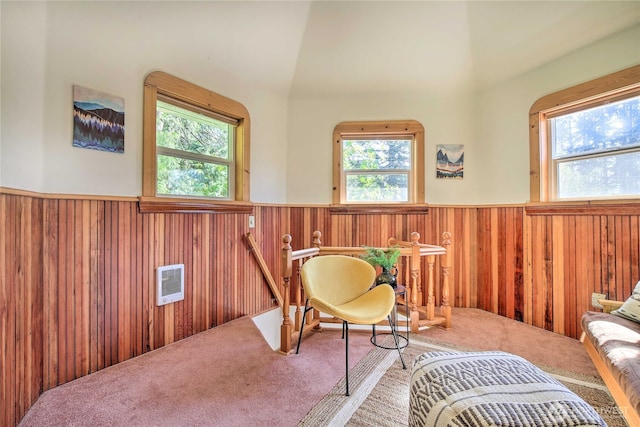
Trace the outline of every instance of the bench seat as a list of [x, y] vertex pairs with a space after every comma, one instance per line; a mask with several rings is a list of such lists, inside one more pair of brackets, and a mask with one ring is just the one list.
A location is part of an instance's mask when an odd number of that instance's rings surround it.
[[581, 321], [584, 334], [581, 339], [587, 351], [608, 387], [621, 410], [631, 425], [640, 425], [639, 413], [640, 415], [640, 324], [624, 318], [608, 313], [588, 311], [583, 314]]

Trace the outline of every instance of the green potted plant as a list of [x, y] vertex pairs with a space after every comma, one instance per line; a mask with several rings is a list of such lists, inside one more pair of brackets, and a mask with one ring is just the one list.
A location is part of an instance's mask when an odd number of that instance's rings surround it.
[[395, 289], [397, 285], [397, 268], [395, 268], [396, 263], [400, 255], [400, 250], [396, 247], [391, 247], [386, 249], [364, 246], [365, 250], [365, 254], [360, 255], [360, 258], [375, 267], [380, 266], [382, 271], [376, 278], [375, 282], [376, 286], [380, 284], [386, 283], [390, 285]]

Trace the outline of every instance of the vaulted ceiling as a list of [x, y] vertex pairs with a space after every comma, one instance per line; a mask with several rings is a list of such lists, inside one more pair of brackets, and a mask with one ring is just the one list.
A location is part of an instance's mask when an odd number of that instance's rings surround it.
[[[312, 0], [234, 0], [113, 2], [107, 1], [65, 2], [45, 1], [49, 19], [46, 25], [54, 36], [48, 43], [64, 43], [67, 36], [77, 40], [77, 34], [94, 34], [113, 40], [115, 49], [120, 42], [134, 45], [143, 53], [152, 42], [175, 62], [228, 81], [249, 82], [290, 98], [381, 93], [419, 93], [457, 89], [482, 89], [519, 75], [603, 38], [640, 24], [640, 0], [620, 1], [600, 0], [550, 1], [418, 0]], [[74, 31], [69, 30], [69, 18], [74, 19]], [[0, 2], [8, 6], [13, 2]]]
[[[246, 2], [238, 0], [234, 2], [215, 2], [209, 4], [224, 21], [218, 22], [233, 35], [225, 40], [227, 66], [241, 74], [245, 72], [275, 90], [293, 98], [368, 93], [446, 91], [456, 88], [484, 88], [521, 74], [596, 41], [640, 23], [640, 1], [324, 1]], [[202, 8], [205, 3], [195, 2], [195, 7]], [[211, 38], [205, 38], [203, 43], [211, 43]]]
[[588, 1], [351, 1], [343, 2], [318, 1], [311, 4], [292, 83], [292, 96], [313, 96], [328, 92], [349, 93], [398, 91], [449, 90], [468, 87], [483, 88], [513, 77], [640, 22], [640, 1]]

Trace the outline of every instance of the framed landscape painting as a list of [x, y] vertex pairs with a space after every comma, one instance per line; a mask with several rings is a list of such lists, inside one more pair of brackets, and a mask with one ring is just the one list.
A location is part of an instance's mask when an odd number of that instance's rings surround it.
[[462, 179], [464, 172], [464, 145], [452, 144], [442, 144], [437, 146], [437, 162], [436, 166], [437, 178], [454, 179]]
[[73, 85], [73, 146], [117, 153], [124, 153], [124, 99], [79, 86]]

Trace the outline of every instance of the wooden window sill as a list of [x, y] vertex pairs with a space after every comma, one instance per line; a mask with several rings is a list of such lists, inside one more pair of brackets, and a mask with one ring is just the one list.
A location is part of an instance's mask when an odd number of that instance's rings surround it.
[[640, 200], [634, 199], [632, 200], [608, 201], [592, 201], [570, 202], [544, 202], [529, 203], [525, 205], [525, 213], [530, 216], [545, 215], [640, 215]]
[[359, 214], [363, 215], [368, 214], [428, 214], [428, 206], [425, 204], [416, 205], [410, 204], [369, 205], [361, 204], [363, 205], [336, 205], [330, 206], [329, 210], [330, 214], [335, 215]]
[[139, 199], [139, 211], [142, 213], [224, 213], [247, 214], [253, 213], [253, 204], [247, 202], [223, 201], [204, 200], [183, 198], [153, 197], [141, 196]]

